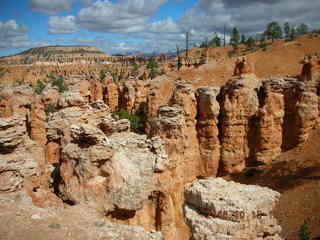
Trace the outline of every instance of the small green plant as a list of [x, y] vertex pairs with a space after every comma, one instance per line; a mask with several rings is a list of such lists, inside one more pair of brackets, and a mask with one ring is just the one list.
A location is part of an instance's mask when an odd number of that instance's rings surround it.
[[46, 86], [41, 80], [38, 80], [37, 83], [36, 88], [35, 86], [34, 92], [39, 95], [41, 94]]
[[133, 67], [133, 71], [138, 71], [138, 70], [140, 66], [136, 63], [135, 63], [131, 66]]
[[56, 107], [52, 104], [50, 104], [46, 106], [45, 108], [45, 112], [48, 116], [48, 114], [56, 111]]
[[68, 90], [68, 89], [65, 85], [64, 78], [61, 76], [57, 76], [59, 77], [53, 77], [55, 78], [51, 79], [51, 84], [53, 87], [57, 87], [60, 93], [62, 93]]
[[50, 114], [56, 112], [57, 110], [56, 106], [52, 104], [47, 105], [44, 109], [45, 114], [46, 112], [46, 119], [48, 122]]
[[156, 61], [152, 60], [150, 60], [147, 65], [147, 68], [152, 70], [153, 69], [159, 68], [158, 67], [158, 63]]
[[100, 73], [100, 79], [99, 79], [101, 83], [104, 83], [105, 81], [106, 76], [106, 72], [103, 70], [101, 70]]
[[0, 76], [3, 76], [7, 71], [8, 73], [8, 70], [4, 68], [0, 68]]
[[118, 82], [120, 80], [118, 74], [114, 72], [111, 73], [111, 74], [113, 81], [114, 82]]
[[162, 75], [155, 69], [151, 69], [149, 77], [152, 79], [156, 78], [157, 76]]
[[52, 104], [50, 104], [46, 106], [44, 112], [45, 110], [46, 117], [48, 121], [48, 119], [50, 114], [56, 111], [57, 110], [55, 106]]
[[302, 224], [299, 230], [299, 240], [308, 240], [312, 239], [310, 237], [310, 235], [307, 224], [305, 221], [303, 225]]
[[235, 51], [233, 50], [229, 51], [228, 52], [228, 57], [230, 58], [238, 56], [237, 55]]
[[131, 75], [135, 77], [137, 77], [139, 74], [139, 68], [140, 66], [136, 63], [135, 62], [132, 66], [132, 68]]
[[120, 109], [120, 111], [116, 113], [115, 113], [119, 118], [120, 119], [126, 119], [130, 121], [130, 125], [132, 130], [136, 132], [143, 132], [143, 122], [141, 117], [137, 115], [131, 114], [126, 110], [124, 109]]

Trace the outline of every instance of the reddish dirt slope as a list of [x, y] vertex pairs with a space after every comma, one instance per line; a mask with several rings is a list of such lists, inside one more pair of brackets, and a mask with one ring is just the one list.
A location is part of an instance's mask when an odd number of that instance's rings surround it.
[[[281, 40], [275, 41], [275, 43], [266, 47], [265, 51], [262, 49], [247, 55], [250, 64], [254, 67], [256, 75], [260, 78], [267, 78], [271, 76], [284, 76], [288, 75], [292, 76], [300, 74], [301, 68], [301, 64], [299, 63], [305, 55], [312, 54], [320, 51], [320, 35], [306, 35], [298, 38], [294, 41], [288, 42]], [[228, 58], [228, 52], [232, 49], [229, 47], [225, 48], [221, 47], [222, 48], [216, 48], [210, 49], [209, 53], [210, 59], [209, 63], [202, 66], [196, 69], [184, 69], [180, 72], [174, 72], [170, 73], [171, 77], [185, 79], [193, 82], [195, 86], [206, 85], [223, 85], [232, 76], [234, 65], [236, 58]], [[199, 56], [200, 48], [191, 49], [191, 56]]]

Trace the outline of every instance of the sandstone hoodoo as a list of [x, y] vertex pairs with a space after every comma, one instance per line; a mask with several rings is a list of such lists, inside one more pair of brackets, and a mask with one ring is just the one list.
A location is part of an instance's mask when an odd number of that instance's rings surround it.
[[[223, 40], [217, 32], [211, 40], [190, 48], [189, 37], [196, 39], [197, 32], [186, 33], [186, 48], [181, 52], [178, 45], [176, 53], [160, 54], [150, 57], [143, 57], [133, 54], [112, 56], [93, 46], [75, 45], [38, 47], [7, 57], [0, 57], [0, 239], [8, 239], [137, 240], [289, 240], [316, 239], [320, 236], [319, 221], [319, 203], [320, 151], [317, 145], [319, 138], [320, 90], [319, 31], [304, 34], [297, 28], [291, 29], [283, 40], [277, 32], [277, 23], [272, 23], [260, 38], [240, 35], [236, 28]], [[126, 15], [138, 20], [145, 3], [137, 1], [135, 6], [119, 7], [127, 1], [111, 2], [98, 1], [87, 5], [77, 16], [50, 16], [50, 29], [55, 18], [71, 21], [74, 26], [63, 30], [73, 32], [72, 28], [92, 27], [91, 10], [95, 11], [95, 20], [112, 18], [104, 15], [106, 5], [109, 13], [116, 8], [123, 18], [120, 23], [112, 20], [112, 32], [117, 32], [127, 22]], [[127, 39], [117, 47], [107, 46], [102, 38], [97, 37], [96, 42], [105, 49], [127, 49]], [[128, 28], [122, 38], [134, 36], [139, 26]], [[148, 25], [153, 34], [143, 33], [150, 37], [157, 33], [159, 25], [155, 22]], [[204, 10], [210, 5], [200, 1], [195, 5]], [[177, 27], [173, 21], [166, 23], [173, 32]], [[14, 25], [10, 22], [5, 24], [5, 31]], [[14, 30], [24, 32], [25, 28], [16, 26]], [[19, 36], [18, 32], [4, 37]], [[0, 21], [0, 41], [3, 25]], [[34, 9], [33, 1], [29, 6]]]

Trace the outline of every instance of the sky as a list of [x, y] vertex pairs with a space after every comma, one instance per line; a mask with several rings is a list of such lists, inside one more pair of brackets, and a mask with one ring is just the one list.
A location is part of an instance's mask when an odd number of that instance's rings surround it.
[[228, 33], [233, 27], [237, 27], [241, 33], [248, 35], [254, 35], [263, 31], [269, 22], [278, 21], [281, 25], [288, 21], [292, 26], [304, 23], [310, 27], [320, 29], [320, 0], [314, 0], [169, 0], [0, 0], [0, 56], [11, 55], [30, 48], [51, 45], [93, 45], [105, 52], [112, 54], [135, 52], [142, 52], [146, 53], [174, 51], [177, 45], [182, 49], [185, 44], [185, 32], [189, 31], [191, 44], [198, 44], [206, 39], [212, 38], [215, 33], [222, 36], [225, 25]]

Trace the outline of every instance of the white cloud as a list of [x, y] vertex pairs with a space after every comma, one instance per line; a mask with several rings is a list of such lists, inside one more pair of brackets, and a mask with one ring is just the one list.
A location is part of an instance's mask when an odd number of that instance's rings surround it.
[[79, 2], [83, 4], [84, 5], [89, 5], [91, 1], [92, 0], [29, 0], [29, 5], [32, 11], [40, 13], [49, 14], [51, 15], [70, 10], [72, 5], [77, 2]]
[[177, 33], [181, 31], [181, 30], [175, 21], [174, 22], [171, 18], [167, 18], [167, 19], [160, 21], [154, 22], [148, 25], [146, 30], [149, 32], [160, 33]]
[[75, 21], [75, 17], [73, 16], [61, 16], [63, 17], [57, 16], [51, 16], [50, 18], [49, 16], [48, 26], [48, 30], [49, 34], [67, 34], [76, 32], [79, 30], [77, 25]]
[[10, 20], [6, 22], [0, 22], [0, 49], [21, 48], [26, 47], [30, 45], [30, 42], [27, 35], [28, 30], [25, 26], [19, 25], [17, 24], [15, 20]]
[[139, 32], [143, 31], [150, 18], [159, 8], [163, 4], [168, 0], [121, 0], [117, 3], [113, 3], [110, 1], [98, 1], [91, 5], [85, 8], [81, 9], [77, 17], [77, 21], [80, 26], [85, 29], [100, 32], [122, 33], [133, 32]]
[[231, 0], [199, 0], [195, 7], [187, 11], [183, 17], [178, 22], [187, 29], [193, 28], [201, 31], [212, 32], [216, 31], [222, 33], [224, 25], [230, 30], [235, 26], [239, 27], [240, 31], [246, 34], [252, 34], [263, 31], [268, 23], [272, 21], [277, 21], [281, 23], [288, 21], [294, 24], [299, 24], [303, 22], [313, 25], [315, 23], [320, 21], [320, 16], [318, 12], [320, 8], [320, 2], [311, 0], [300, 1], [298, 0], [239, 0], [235, 1]]

